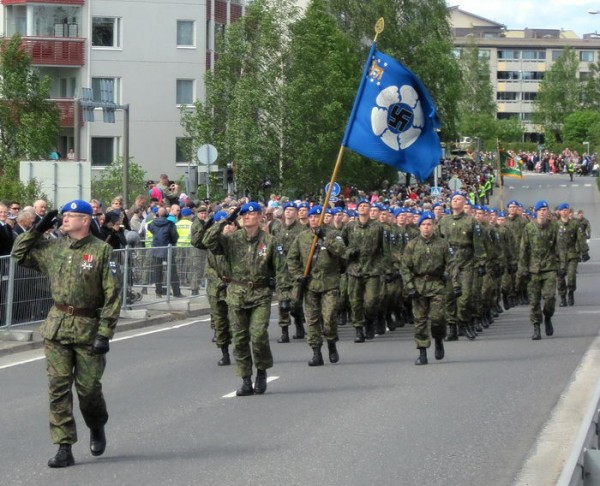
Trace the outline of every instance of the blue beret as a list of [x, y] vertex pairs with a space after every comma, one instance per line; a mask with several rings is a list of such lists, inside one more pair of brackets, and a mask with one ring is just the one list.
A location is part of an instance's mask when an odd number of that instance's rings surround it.
[[503, 211], [498, 211], [497, 217], [498, 216], [500, 218], [504, 218], [506, 217], [506, 213]]
[[417, 221], [417, 226], [419, 226], [423, 223], [422, 222], [428, 219], [433, 220], [435, 220], [435, 214], [429, 211], [426, 211], [420, 216], [418, 222]]
[[334, 215], [337, 214], [344, 212], [342, 211], [344, 210], [340, 207], [334, 207], [333, 209], [332, 207], [332, 212]]
[[151, 212], [156, 214], [158, 212], [159, 208], [158, 206], [154, 206], [151, 208]]
[[403, 212], [402, 208], [397, 208], [393, 210], [393, 213], [394, 217], [398, 217], [399, 214], [403, 213]]
[[284, 210], [288, 208], [298, 209], [297, 205], [293, 202], [288, 202], [284, 204], [283, 207]]
[[310, 206], [308, 202], [303, 201], [299, 203], [298, 202], [297, 207], [298, 209], [303, 208], [310, 209]]
[[473, 205], [472, 208], [475, 211], [483, 211], [483, 207], [480, 205]]
[[444, 212], [446, 215], [450, 215], [451, 213], [450, 209], [445, 209]]
[[315, 206], [311, 208], [308, 213], [308, 216], [315, 215], [320, 215], [322, 212], [322, 207], [320, 206]]
[[65, 204], [62, 208], [61, 214], [64, 214], [66, 212], [80, 213], [82, 214], [93, 215], [93, 210], [91, 205], [87, 201], [81, 200], [74, 200]]
[[545, 200], [541, 200], [537, 202], [536, 201], [534, 208], [534, 209], [536, 212], [543, 208], [548, 208], [549, 206], [548, 202]]
[[260, 213], [262, 209], [259, 203], [255, 202], [251, 202], [244, 204], [241, 208], [239, 214], [241, 215], [245, 214], [249, 212], [255, 212]]
[[334, 212], [332, 208], [327, 208], [326, 210], [326, 214], [333, 215], [334, 215]]
[[519, 206], [522, 205], [517, 201], [516, 200], [512, 200], [507, 203], [507, 209], [510, 205], [514, 205]]
[[460, 191], [454, 191], [451, 195], [450, 199], [452, 199], [456, 196], [460, 196], [466, 199], [466, 194]]
[[193, 214], [193, 211], [189, 208], [186, 207], [181, 210], [181, 215], [184, 217], [189, 216]]
[[358, 213], [356, 212], [357, 211], [351, 210], [348, 212], [349, 216], [354, 218], [358, 217]]
[[472, 202], [468, 199], [466, 199], [465, 204], [466, 206], [470, 206], [473, 207], [473, 206]]
[[491, 213], [498, 213], [498, 209], [496, 208], [488, 208], [488, 211]]
[[214, 222], [218, 222], [228, 217], [229, 214], [225, 211], [220, 211], [216, 213], [215, 213], [214, 217], [213, 215]]
[[570, 205], [567, 203], [561, 203], [558, 207], [557, 209], [559, 210], [570, 209]]
[[432, 209], [435, 209], [437, 207], [443, 207], [443, 205], [441, 203], [437, 202], [433, 204]]
[[362, 204], [366, 204], [370, 206], [371, 206], [371, 203], [366, 199], [360, 199], [357, 204], [357, 207], [361, 205]]

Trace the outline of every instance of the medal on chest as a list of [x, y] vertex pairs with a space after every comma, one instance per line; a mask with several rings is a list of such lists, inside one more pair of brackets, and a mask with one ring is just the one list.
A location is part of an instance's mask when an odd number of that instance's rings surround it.
[[81, 264], [82, 271], [83, 270], [88, 271], [92, 269], [94, 265], [94, 256], [90, 254], [84, 254], [83, 256], [83, 260]]

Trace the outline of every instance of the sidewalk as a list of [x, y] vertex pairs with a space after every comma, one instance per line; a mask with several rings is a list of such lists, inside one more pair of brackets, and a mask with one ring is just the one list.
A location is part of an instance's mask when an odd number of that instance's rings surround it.
[[[137, 307], [131, 310], [122, 311], [116, 329], [116, 333], [146, 327], [193, 317], [210, 315], [210, 310], [207, 297], [204, 295], [199, 296], [173, 299], [169, 302], [163, 301], [150, 302], [142, 307]], [[41, 336], [38, 331], [40, 323], [21, 326], [12, 326], [9, 331], [5, 328], [0, 328], [0, 357], [33, 349], [41, 348], [43, 344]]]

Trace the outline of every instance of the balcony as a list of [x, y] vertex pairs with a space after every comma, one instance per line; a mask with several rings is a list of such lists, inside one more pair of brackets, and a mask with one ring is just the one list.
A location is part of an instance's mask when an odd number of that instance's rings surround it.
[[72, 5], [84, 5], [86, 0], [1, 0], [1, 4], [5, 5], [28, 4], [49, 4]]
[[85, 39], [81, 38], [45, 37], [23, 37], [22, 42], [23, 48], [32, 56], [32, 64], [38, 66], [83, 66], [85, 62], [84, 54], [85, 50]]
[[[61, 99], [51, 99], [58, 109], [60, 113], [60, 128], [74, 128], [74, 100], [71, 98], [63, 98]], [[79, 116], [79, 125], [82, 126], [84, 125], [83, 114], [80, 109]]]

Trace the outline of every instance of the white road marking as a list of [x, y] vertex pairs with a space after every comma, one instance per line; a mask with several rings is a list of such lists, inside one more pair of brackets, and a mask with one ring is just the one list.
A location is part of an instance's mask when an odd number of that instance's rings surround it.
[[[236, 397], [236, 391], [234, 391], [232, 392], [222, 396], [222, 398], [231, 398]], [[280, 378], [279, 376], [269, 376], [271, 377], [267, 377], [267, 383], [269, 383]]]

